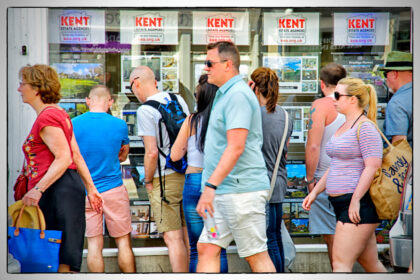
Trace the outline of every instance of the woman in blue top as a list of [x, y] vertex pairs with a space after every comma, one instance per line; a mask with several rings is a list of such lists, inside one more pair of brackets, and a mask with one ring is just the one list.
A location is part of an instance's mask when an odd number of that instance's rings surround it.
[[[199, 83], [196, 89], [196, 103], [197, 107], [196, 112], [188, 116], [183, 124], [171, 150], [171, 158], [174, 162], [180, 159], [187, 153], [187, 157], [188, 165], [186, 171], [183, 195], [183, 209], [187, 225], [188, 235], [190, 247], [190, 255], [189, 272], [196, 272], [196, 268], [198, 260], [197, 243], [203, 228], [203, 220], [196, 211], [197, 204], [201, 195], [201, 180], [203, 167], [204, 147], [204, 143], [213, 100], [216, 94], [218, 87], [207, 82], [208, 78], [206, 73], [199, 77]], [[226, 250], [222, 248], [221, 255], [221, 272], [228, 273], [228, 268]]]
[[[278, 78], [276, 73], [269, 68], [263, 67], [259, 67], [252, 73], [249, 85], [254, 91], [261, 107], [263, 134], [263, 143], [262, 150], [270, 181], [272, 176], [284, 131], [286, 111], [277, 104], [279, 93]], [[278, 169], [276, 181], [266, 212], [267, 222], [267, 240], [268, 252], [277, 272], [284, 272], [284, 252], [282, 244], [281, 230], [282, 214], [282, 201], [284, 200], [287, 184], [286, 158], [287, 152], [288, 140], [292, 132], [292, 121], [289, 117], [288, 124], [288, 129], [282, 154]]]

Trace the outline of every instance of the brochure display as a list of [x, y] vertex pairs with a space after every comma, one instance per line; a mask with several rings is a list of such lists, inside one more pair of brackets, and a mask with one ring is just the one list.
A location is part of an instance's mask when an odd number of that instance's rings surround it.
[[279, 87], [280, 93], [317, 93], [318, 89], [318, 56], [284, 56], [265, 54], [263, 57], [263, 66], [268, 67], [276, 71], [279, 78]]

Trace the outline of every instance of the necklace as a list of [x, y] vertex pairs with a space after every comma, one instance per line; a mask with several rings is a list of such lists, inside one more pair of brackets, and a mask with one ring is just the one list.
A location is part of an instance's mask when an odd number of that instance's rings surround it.
[[363, 114], [364, 116], [364, 112], [362, 112], [359, 116], [354, 122], [350, 129], [352, 129], [355, 124], [360, 118]]

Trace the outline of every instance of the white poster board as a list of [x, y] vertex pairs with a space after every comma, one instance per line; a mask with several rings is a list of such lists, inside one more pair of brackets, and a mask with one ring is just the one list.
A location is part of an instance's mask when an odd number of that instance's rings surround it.
[[120, 42], [123, 44], [147, 44], [170, 45], [174, 45], [178, 44], [178, 12], [164, 11], [126, 11], [122, 10], [120, 13], [120, 25], [121, 33]]
[[280, 56], [276, 55], [272, 56], [263, 55], [263, 66], [273, 69], [277, 74], [279, 78], [279, 87], [280, 93], [318, 93], [318, 56]]
[[310, 110], [311, 106], [282, 106], [288, 113], [290, 118], [292, 118], [293, 122], [293, 129], [292, 134], [290, 138], [290, 143], [305, 143], [307, 140], [309, 120]]
[[264, 13], [263, 44], [266, 45], [319, 45], [319, 13], [296, 13], [292, 14], [278, 13]]
[[130, 85], [129, 78], [132, 70], [138, 66], [143, 65], [150, 67], [153, 71], [158, 84], [158, 89], [162, 91], [174, 93], [179, 93], [179, 80], [178, 55], [161, 55], [163, 56], [156, 55], [152, 55], [134, 56], [128, 55], [126, 56], [121, 56], [121, 67], [122, 71], [121, 80], [121, 92], [130, 93]]
[[49, 22], [48, 38], [50, 43], [65, 44], [105, 44], [105, 14], [104, 10], [60, 10], [50, 9], [48, 18]]
[[345, 45], [349, 46], [356, 45], [389, 45], [389, 13], [334, 13], [334, 45]]
[[193, 44], [198, 45], [207, 45], [207, 44], [219, 41], [231, 41], [238, 45], [249, 45], [249, 12], [197, 12], [193, 12]]

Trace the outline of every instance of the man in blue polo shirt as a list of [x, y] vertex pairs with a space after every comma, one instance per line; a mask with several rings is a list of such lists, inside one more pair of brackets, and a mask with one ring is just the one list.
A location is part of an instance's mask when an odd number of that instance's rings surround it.
[[131, 217], [128, 192], [123, 184], [120, 163], [126, 160], [129, 150], [129, 142], [127, 125], [124, 121], [107, 113], [113, 102], [109, 89], [101, 85], [92, 88], [86, 101], [90, 111], [83, 114], [73, 119], [74, 133], [82, 155], [88, 167], [95, 185], [103, 200], [103, 213], [98, 213], [91, 208], [90, 204], [86, 203], [86, 235], [88, 243], [87, 265], [89, 272], [104, 272], [104, 262], [102, 254], [103, 244], [103, 216], [104, 216], [109, 234], [114, 238], [118, 249], [118, 264], [121, 272], [136, 272], [135, 261], [131, 246]]
[[206, 229], [201, 234], [198, 245], [199, 259], [196, 272], [220, 272], [220, 260], [219, 255], [222, 248], [227, 248], [231, 241], [235, 240], [239, 256], [244, 258], [249, 264], [253, 272], [276, 272], [275, 268], [267, 252], [267, 247], [265, 210], [270, 186], [264, 159], [261, 149], [263, 141], [261, 116], [260, 107], [255, 95], [239, 74], [240, 57], [237, 47], [231, 42], [221, 41], [207, 45], [207, 57], [205, 63], [205, 69], [208, 73], [208, 82], [214, 84], [219, 87], [214, 100], [205, 141], [203, 181], [202, 194], [197, 207], [197, 211], [205, 220], [209, 214], [214, 217], [220, 236], [215, 240], [208, 237]]
[[385, 116], [384, 128], [385, 134], [391, 141], [393, 143], [401, 139], [406, 139], [412, 148], [413, 144], [413, 135], [412, 92], [412, 53], [393, 51], [388, 54], [385, 66], [380, 69], [384, 74], [388, 86], [394, 93], [387, 105]]

